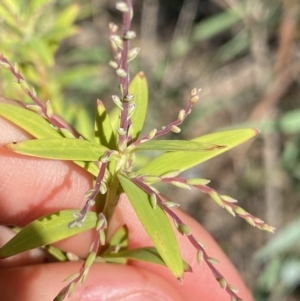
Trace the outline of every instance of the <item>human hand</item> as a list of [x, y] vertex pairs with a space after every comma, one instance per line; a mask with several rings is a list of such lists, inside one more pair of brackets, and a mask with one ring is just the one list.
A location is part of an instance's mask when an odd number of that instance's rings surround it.
[[[82, 207], [84, 200], [83, 196], [86, 191], [91, 188], [92, 180], [89, 174], [71, 162], [54, 161], [22, 156], [0, 147], [0, 220], [3, 225], [13, 224], [23, 226], [40, 216], [63, 209]], [[68, 300], [79, 300], [92, 301], [107, 300], [111, 301], [120, 300], [128, 301], [137, 300], [186, 300], [225, 301], [230, 299], [227, 293], [221, 289], [211, 272], [204, 262], [198, 266], [195, 250], [188, 242], [184, 236], [177, 234], [183, 257], [191, 266], [194, 272], [185, 274], [181, 285], [166, 268], [155, 265], [138, 262], [133, 262], [128, 265], [106, 264], [95, 263], [92, 267], [86, 281], [76, 289], [73, 295]], [[52, 300], [64, 285], [61, 280], [80, 269], [81, 262], [46, 263], [47, 257], [41, 249], [26, 252], [7, 259], [0, 260], [0, 283], [1, 301], [33, 301], [37, 300], [48, 301]], [[239, 289], [239, 296], [245, 301], [253, 300], [249, 292], [235, 269], [208, 233], [194, 220], [182, 211], [177, 210], [177, 214], [189, 225], [194, 235], [204, 243], [210, 256], [219, 260], [218, 269], [225, 277], [228, 282]], [[108, 232], [108, 236], [125, 223], [129, 230], [130, 247], [151, 246], [151, 242], [130, 205], [126, 197], [122, 195], [117, 205], [113, 219]], [[93, 239], [94, 231], [87, 231], [75, 237], [70, 238], [56, 244], [60, 248], [80, 256], [85, 256]], [[0, 117], [0, 145], [7, 142], [24, 140], [30, 138], [28, 134]], [[13, 232], [5, 226], [0, 226], [0, 245], [4, 244], [13, 236]]]

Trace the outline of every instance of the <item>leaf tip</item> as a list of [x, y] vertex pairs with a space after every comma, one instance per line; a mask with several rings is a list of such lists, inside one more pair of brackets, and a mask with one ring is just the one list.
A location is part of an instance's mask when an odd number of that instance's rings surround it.
[[140, 71], [138, 74], [138, 75], [140, 78], [141, 79], [145, 79], [145, 75], [143, 71]]

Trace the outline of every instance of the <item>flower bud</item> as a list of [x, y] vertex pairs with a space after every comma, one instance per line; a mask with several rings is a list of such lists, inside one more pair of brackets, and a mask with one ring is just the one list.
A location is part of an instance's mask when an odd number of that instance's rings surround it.
[[129, 11], [129, 9], [128, 5], [124, 2], [117, 2], [115, 8], [116, 6], [116, 9], [124, 13]]
[[119, 68], [116, 70], [116, 74], [120, 77], [123, 78], [127, 76], [127, 74], [125, 70], [121, 68]]
[[136, 33], [133, 31], [127, 31], [124, 35], [124, 39], [131, 40], [135, 38], [136, 37]]
[[175, 133], [180, 133], [181, 129], [178, 127], [174, 125], [171, 126], [171, 131]]

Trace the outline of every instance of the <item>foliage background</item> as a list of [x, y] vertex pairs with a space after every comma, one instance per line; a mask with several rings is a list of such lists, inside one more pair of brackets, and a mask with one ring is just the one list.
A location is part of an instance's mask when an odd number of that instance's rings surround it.
[[[191, 88], [196, 87], [202, 88], [201, 100], [189, 117], [180, 135], [187, 139], [222, 129], [252, 126], [260, 128], [261, 135], [249, 143], [189, 171], [188, 176], [196, 175], [211, 179], [211, 186], [220, 192], [235, 197], [246, 210], [278, 228], [278, 234], [272, 236], [252, 228], [242, 220], [233, 218], [198, 192], [184, 193], [174, 188], [164, 191], [207, 228], [235, 264], [254, 293], [256, 300], [299, 300], [300, 268], [299, 217], [300, 175], [300, 60], [300, 2], [295, 0], [134, 0], [135, 15], [133, 26], [138, 35], [133, 46], [141, 46], [140, 56], [132, 65], [132, 74], [142, 69], [148, 77], [150, 90], [150, 108], [146, 129], [157, 127], [177, 118], [178, 111], [184, 106]], [[87, 136], [91, 128], [95, 100], [100, 97], [107, 107], [112, 107], [111, 94], [118, 93], [114, 72], [107, 63], [111, 57], [108, 38], [108, 23], [112, 21], [120, 25], [120, 16], [114, 9], [115, 1], [53, 0], [0, 0], [0, 50], [13, 62], [18, 62], [23, 74], [36, 88], [42, 100], [51, 99], [57, 112], [61, 113]], [[23, 93], [4, 70], [0, 70], [0, 93], [11, 98], [27, 100]]]

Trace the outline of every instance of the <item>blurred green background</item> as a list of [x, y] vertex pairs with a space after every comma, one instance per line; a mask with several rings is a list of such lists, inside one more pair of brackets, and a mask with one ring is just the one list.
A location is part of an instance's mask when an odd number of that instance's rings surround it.
[[[255, 295], [255, 300], [288, 301], [300, 300], [300, 134], [300, 1], [293, 0], [135, 0], [134, 5], [135, 13], [133, 28], [139, 36], [131, 45], [141, 47], [141, 55], [131, 64], [132, 75], [141, 70], [146, 72], [150, 89], [150, 105], [146, 127], [146, 131], [176, 119], [178, 112], [188, 100], [189, 92], [193, 87], [202, 88], [200, 100], [187, 120], [179, 136], [188, 139], [219, 130], [252, 126], [257, 127], [262, 131], [259, 137], [240, 147], [187, 172], [187, 176], [210, 178], [212, 187], [239, 200], [241, 206], [278, 229], [276, 235], [269, 235], [251, 227], [242, 220], [229, 215], [206, 197], [193, 189], [190, 194], [173, 188], [166, 189], [165, 193], [203, 224], [215, 238], [234, 263]], [[118, 88], [114, 72], [108, 65], [111, 56], [108, 38], [108, 22], [114, 22], [121, 25], [121, 15], [114, 10], [115, 1], [107, 0], [0, 0], [0, 51], [12, 62], [18, 62], [23, 75], [36, 89], [41, 99], [45, 101], [50, 99], [57, 111], [88, 136], [92, 127], [94, 106], [97, 98], [101, 99], [108, 108], [112, 108], [111, 94], [118, 94]], [[11, 98], [28, 101], [21, 89], [12, 80], [12, 76], [5, 70], [0, 69], [0, 93]]]

